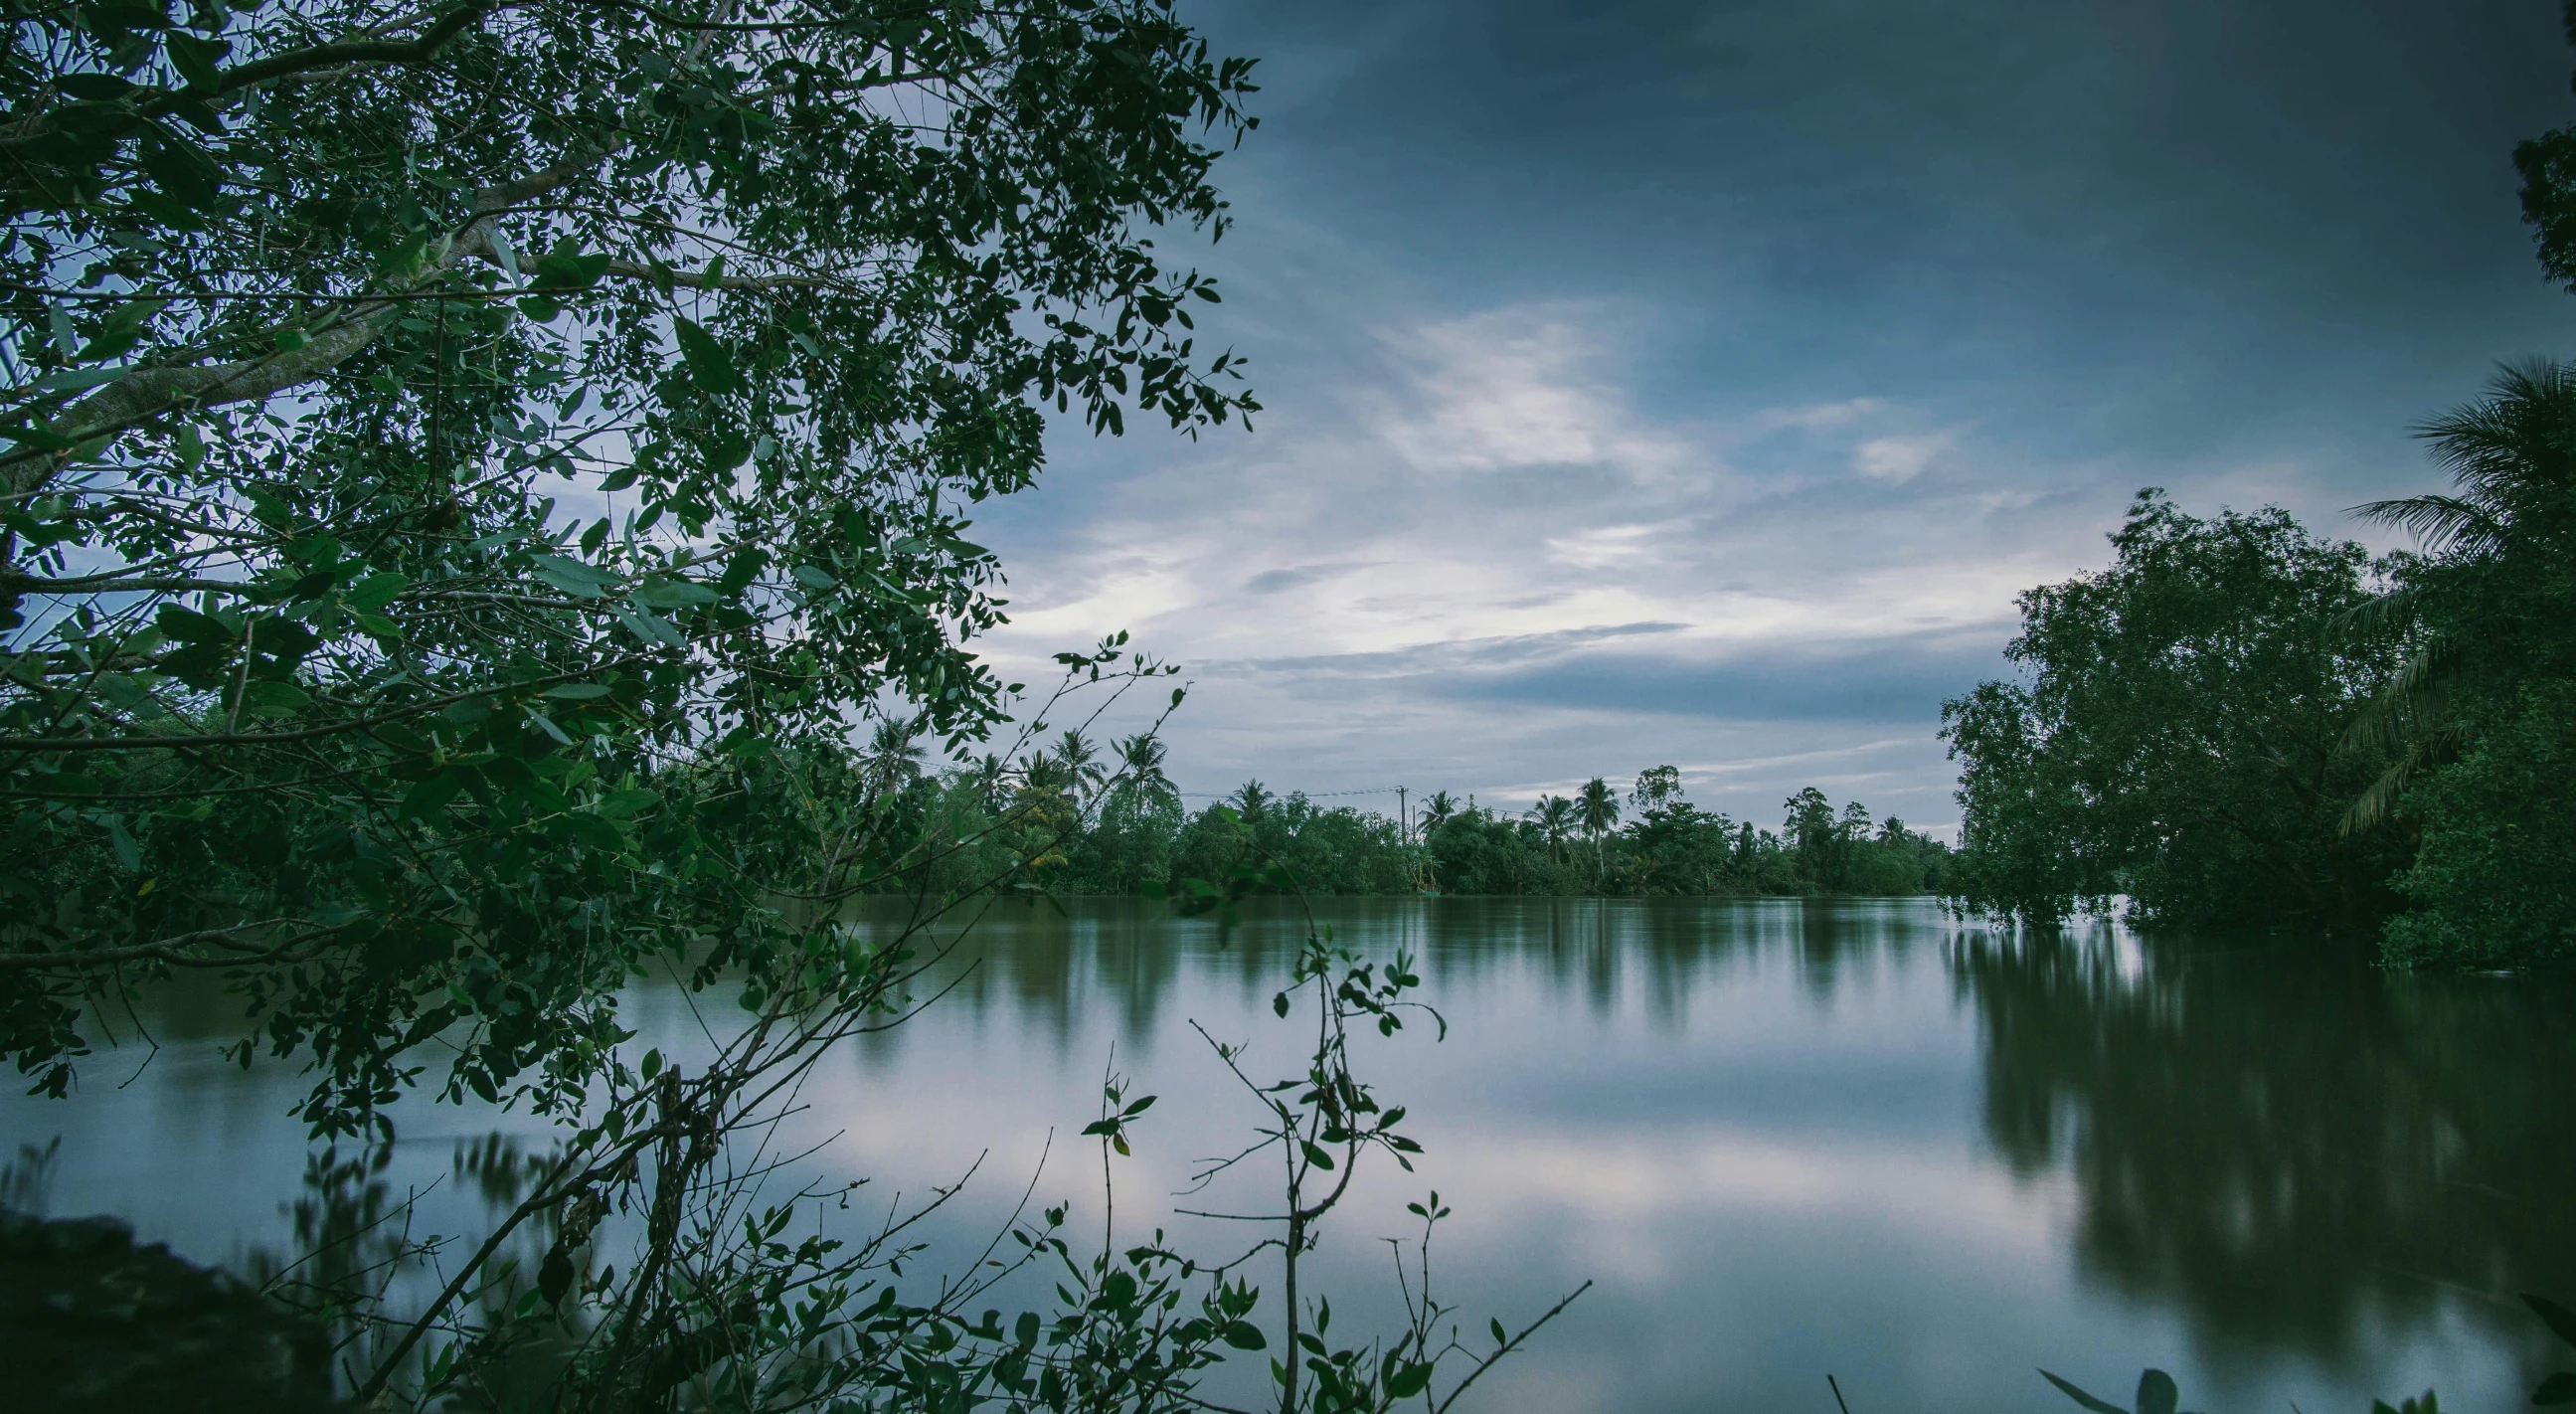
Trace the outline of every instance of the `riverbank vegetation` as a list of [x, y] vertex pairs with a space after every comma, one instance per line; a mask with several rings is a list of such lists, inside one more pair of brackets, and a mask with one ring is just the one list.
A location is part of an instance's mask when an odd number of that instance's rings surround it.
[[1249, 781], [1224, 798], [1191, 811], [1162, 768], [1166, 747], [1149, 733], [1098, 747], [1080, 730], [1068, 730], [1014, 762], [928, 773], [896, 729], [881, 734], [869, 768], [899, 802], [895, 812], [914, 831], [917, 863], [885, 878], [883, 889], [939, 894], [1006, 877], [1016, 888], [1079, 894], [1132, 894], [1190, 879], [1220, 879], [1254, 861], [1285, 865], [1306, 892], [1325, 895], [1714, 896], [1941, 893], [1947, 886], [1950, 852], [1945, 844], [1852, 801], [1839, 809], [1813, 786], [1787, 799], [1778, 830], [1702, 809], [1687, 799], [1675, 766], [1649, 767], [1624, 794], [1600, 778], [1516, 812], [1436, 791], [1399, 816], [1335, 804]]
[[[2450, 486], [2352, 508], [2364, 523], [2408, 533], [2414, 548], [2382, 555], [2313, 532], [2276, 507], [2195, 517], [2151, 489], [2133, 503], [2107, 568], [2021, 595], [2022, 632], [2006, 650], [2019, 673], [1944, 703], [1942, 731], [1960, 765], [1961, 851], [1949, 878], [1963, 907], [2041, 922], [2108, 908], [2118, 896], [2138, 923], [2328, 931], [2372, 946], [2398, 967], [2493, 968], [2576, 962], [2576, 680], [2576, 364], [2536, 358], [2501, 368], [2484, 394], [2417, 429]], [[2562, 127], [2517, 146], [2522, 208], [2546, 276], [2576, 294], [2576, 127]]]
[[2398, 966], [2498, 967], [2576, 960], [2576, 722], [2576, 365], [2536, 362], [2503, 370], [2485, 396], [2426, 424], [2423, 432], [2453, 488], [2358, 507], [2363, 518], [2413, 531], [2420, 549], [2373, 557], [2356, 543], [2319, 538], [2278, 508], [2195, 518], [2156, 492], [2143, 493], [2116, 534], [2109, 568], [2022, 595], [2023, 632], [2006, 650], [2024, 677], [1986, 683], [1944, 706], [1944, 731], [1961, 766], [1962, 851], [1951, 876], [1956, 895], [1975, 909], [2052, 920], [2126, 895], [2133, 918], [2152, 924], [2315, 928], [2376, 941], [2383, 959]]

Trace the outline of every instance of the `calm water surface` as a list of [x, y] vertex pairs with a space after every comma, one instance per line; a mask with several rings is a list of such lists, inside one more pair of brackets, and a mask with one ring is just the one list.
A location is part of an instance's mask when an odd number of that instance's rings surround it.
[[[2073, 1408], [2038, 1380], [2037, 1365], [2123, 1396], [2143, 1363], [2175, 1371], [2192, 1408], [2323, 1413], [2437, 1386], [2448, 1409], [2517, 1409], [2553, 1354], [2512, 1293], [2576, 1294], [2576, 1066], [2568, 1045], [2576, 995], [2560, 982], [2389, 978], [2296, 949], [2143, 944], [2112, 927], [2033, 940], [1957, 925], [1921, 901], [1599, 902], [1333, 900], [1323, 917], [1369, 951], [1409, 947], [1450, 1035], [1410, 1031], [1359, 1056], [1429, 1151], [1411, 1176], [1382, 1162], [1357, 1185], [1319, 1257], [1340, 1333], [1393, 1309], [1385, 1238], [1408, 1231], [1402, 1204], [1435, 1187], [1453, 1207], [1433, 1273], [1471, 1331], [1496, 1313], [1515, 1326], [1588, 1277], [1597, 1287], [1485, 1388], [1484, 1410], [1831, 1410], [1830, 1371], [1859, 1413]], [[1296, 929], [1284, 913], [1256, 917], [1230, 939], [1142, 904], [1104, 900], [990, 915], [960, 950], [955, 989], [914, 1022], [826, 1062], [801, 1122], [880, 1204], [981, 1169], [933, 1237], [968, 1256], [1028, 1184], [1098, 1222], [1098, 1154], [1073, 1143], [1110, 1064], [1161, 1099], [1116, 1177], [1121, 1242], [1162, 1224], [1178, 1244], [1215, 1255], [1241, 1235], [1170, 1213], [1193, 1158], [1233, 1146], [1254, 1116], [1191, 1026], [1254, 1045], [1255, 1065], [1294, 1069], [1298, 1036], [1268, 1014]], [[8, 1149], [61, 1139], [50, 1166], [8, 1176], [58, 1214], [112, 1212], [197, 1259], [249, 1266], [290, 1249], [307, 1151], [286, 1110], [302, 1082], [274, 1063], [243, 1073], [212, 1055], [233, 1015], [220, 995], [167, 996], [136, 1019], [153, 1036], [93, 1059], [72, 1102], [0, 1101]], [[484, 1196], [453, 1173], [459, 1146], [497, 1130], [540, 1148], [544, 1130], [524, 1118], [413, 1100], [386, 1186], [426, 1194], [420, 1224], [452, 1232], [473, 1226]], [[629, 1003], [644, 1043], [685, 1050], [697, 1020], [679, 992], [645, 987]]]

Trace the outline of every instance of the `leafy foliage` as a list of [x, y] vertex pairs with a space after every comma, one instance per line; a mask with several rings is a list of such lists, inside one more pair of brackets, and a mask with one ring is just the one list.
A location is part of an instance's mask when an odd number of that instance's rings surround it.
[[1785, 829], [1779, 833], [1703, 809], [1686, 799], [1674, 767], [1649, 767], [1630, 796], [1631, 818], [1577, 848], [1581, 829], [1574, 801], [1547, 796], [1521, 818], [1435, 792], [1410, 836], [1397, 819], [1251, 783], [1223, 801], [1189, 813], [1160, 770], [1162, 743], [1149, 735], [1144, 765], [1122, 746], [1123, 770], [1085, 807], [1066, 794], [1037, 877], [1011, 876], [1012, 860], [1029, 852], [1000, 821], [1031, 781], [1048, 790], [1064, 771], [1052, 753], [951, 772], [924, 793], [936, 838], [978, 844], [949, 851], [931, 849], [938, 866], [890, 873], [878, 887], [933, 893], [978, 887], [976, 880], [1009, 877], [1069, 893], [1131, 894], [1189, 877], [1222, 878], [1248, 859], [1274, 860], [1295, 871], [1304, 892], [1320, 895], [1409, 895], [1423, 890], [1480, 895], [1591, 895], [1915, 894], [1940, 891], [1951, 852], [1896, 818], [1877, 819], [1856, 802], [1836, 810], [1813, 788], [1788, 801]]
[[2363, 510], [2417, 532], [2427, 553], [2403, 562], [2398, 584], [2374, 607], [2383, 632], [2408, 634], [2414, 654], [2358, 724], [2375, 732], [2397, 761], [2352, 812], [2356, 824], [2396, 817], [2395, 827], [2420, 838], [2420, 850], [2396, 886], [2416, 906], [2389, 927], [2387, 955], [2403, 965], [2517, 965], [2576, 956], [2576, 894], [2561, 863], [2576, 846], [2576, 715], [2576, 639], [2567, 631], [2576, 603], [2576, 365], [2536, 362], [2501, 370], [2485, 396], [2426, 424], [2423, 432], [2456, 482], [2456, 491], [2377, 503]]
[[2397, 664], [2397, 646], [2337, 631], [2339, 618], [2366, 602], [2373, 565], [2357, 545], [2316, 540], [2279, 509], [2195, 519], [2152, 490], [2133, 503], [2108, 569], [2021, 595], [2024, 631], [2005, 651], [2031, 673], [2027, 682], [1989, 682], [1944, 705], [1944, 734], [1961, 765], [1962, 854], [1954, 889], [1969, 906], [2048, 920], [2125, 895], [2142, 921], [2366, 928], [2389, 906], [2383, 885], [2401, 846], [2338, 833], [2342, 811], [2377, 770], [2375, 758], [2347, 743], [2348, 724]]
[[[966, 647], [1002, 617], [998, 567], [959, 510], [1032, 483], [1047, 402], [1113, 434], [1132, 410], [1193, 431], [1251, 413], [1231, 354], [1198, 348], [1192, 320], [1217, 292], [1157, 250], [1154, 227], [1225, 228], [1211, 164], [1248, 127], [1249, 62], [1214, 58], [1163, 0], [920, 7], [870, 0], [630, 7], [472, 1], [411, 11], [348, 0], [170, 10], [153, 1], [17, 9], [0, 82], [8, 106], [0, 524], [0, 792], [6, 792], [0, 990], [8, 1055], [57, 1095], [69, 1084], [85, 997], [181, 967], [233, 974], [258, 1029], [235, 1053], [309, 1054], [322, 1074], [308, 1117], [324, 1133], [379, 1127], [432, 1036], [449, 1046], [444, 1089], [569, 1106], [620, 1037], [611, 997], [630, 967], [657, 953], [752, 976], [749, 997], [777, 994], [838, 947], [812, 925], [895, 863], [902, 782], [853, 760], [847, 738], [874, 716], [957, 752], [1006, 719], [1008, 690]], [[1109, 645], [1072, 665], [1093, 677], [1126, 657]]]

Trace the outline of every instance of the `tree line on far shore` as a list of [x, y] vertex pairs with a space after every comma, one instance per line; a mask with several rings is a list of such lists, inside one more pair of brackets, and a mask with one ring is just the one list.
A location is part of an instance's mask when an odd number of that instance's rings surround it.
[[1598, 776], [1566, 796], [1547, 795], [1518, 812], [1436, 790], [1403, 814], [1321, 804], [1300, 791], [1281, 793], [1256, 780], [1193, 812], [1164, 771], [1166, 744], [1150, 733], [1101, 744], [1075, 729], [1010, 763], [993, 756], [974, 766], [931, 773], [900, 726], [887, 726], [860, 761], [864, 788], [892, 801], [892, 816], [917, 843], [913, 866], [883, 879], [883, 889], [946, 892], [1008, 880], [1014, 888], [1076, 894], [1132, 894], [1227, 877], [1241, 867], [1285, 866], [1307, 893], [1329, 895], [1900, 895], [1944, 892], [1951, 856], [1945, 844], [1852, 801], [1839, 809], [1814, 786], [1789, 797], [1776, 831], [1688, 801], [1675, 766], [1650, 767], [1623, 793]]

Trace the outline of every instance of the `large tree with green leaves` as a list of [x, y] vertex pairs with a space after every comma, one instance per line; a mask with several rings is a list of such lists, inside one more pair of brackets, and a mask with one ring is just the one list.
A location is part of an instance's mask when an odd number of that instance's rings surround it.
[[2150, 490], [2133, 503], [2109, 568], [2022, 594], [2023, 632], [2005, 650], [2028, 677], [1987, 683], [1944, 705], [1944, 733], [1961, 765], [1962, 855], [1950, 884], [1972, 906], [2048, 919], [2125, 894], [2142, 921], [2364, 928], [2387, 909], [2386, 877], [2402, 858], [2402, 842], [2341, 834], [2340, 817], [2384, 759], [2346, 734], [2362, 702], [2390, 676], [2399, 647], [2348, 631], [2343, 619], [2368, 599], [2374, 563], [2358, 545], [2316, 539], [2278, 508], [2197, 519]]
[[2358, 718], [2353, 735], [2385, 751], [2392, 763], [2353, 806], [2345, 825], [2355, 833], [2413, 840], [2419, 851], [2397, 886], [2416, 906], [2389, 925], [2387, 956], [2397, 964], [2438, 966], [2514, 964], [2576, 956], [2576, 889], [2565, 863], [2576, 846], [2576, 607], [2576, 365], [2533, 362], [2501, 371], [2485, 396], [2425, 424], [2424, 434], [2455, 482], [2451, 490], [2374, 503], [2363, 511], [2416, 532], [2424, 550], [2362, 617], [2409, 651], [2401, 668]]
[[440, 1035], [449, 1090], [570, 1102], [619, 1036], [611, 998], [630, 968], [657, 949], [749, 975], [747, 997], [844, 985], [854, 963], [820, 924], [834, 900], [899, 865], [903, 837], [847, 743], [872, 718], [898, 718], [953, 753], [1006, 717], [1006, 689], [967, 647], [1002, 616], [995, 559], [967, 538], [967, 505], [1032, 483], [1050, 405], [1112, 434], [1135, 412], [1193, 431], [1252, 412], [1228, 352], [1198, 345], [1191, 320], [1216, 292], [1155, 242], [1157, 229], [1223, 231], [1210, 165], [1246, 128], [1247, 62], [1215, 59], [1163, 0], [914, 5], [887, 0], [464, 1], [416, 8], [345, 0], [169, 10], [164, 0], [18, 5], [0, 75], [1, 312], [1, 592], [8, 654], [0, 663], [0, 1008], [9, 1056], [59, 1094], [82, 1052], [85, 998], [181, 967], [229, 973], [254, 1018], [238, 1053], [306, 1054], [322, 1068], [309, 1119], [325, 1132], [375, 1126]]

